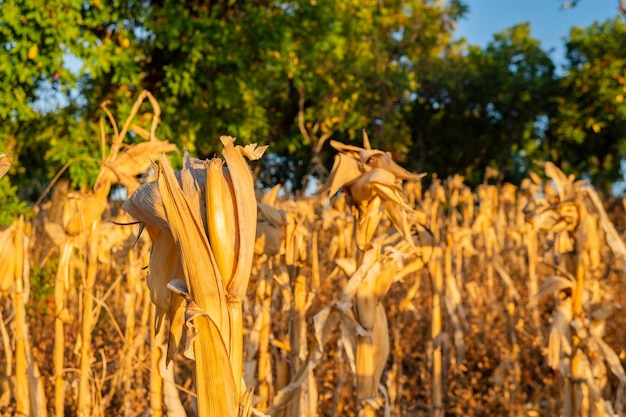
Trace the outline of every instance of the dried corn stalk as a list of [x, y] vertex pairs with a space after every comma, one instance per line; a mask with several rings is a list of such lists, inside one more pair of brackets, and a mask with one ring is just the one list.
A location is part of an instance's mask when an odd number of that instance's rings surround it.
[[169, 361], [178, 349], [195, 358], [195, 375], [199, 416], [246, 416], [250, 414], [251, 397], [242, 384], [242, 304], [251, 271], [256, 231], [257, 208], [252, 177], [244, 157], [253, 160], [260, 158], [267, 147], [245, 146], [234, 146], [234, 138], [223, 136], [225, 168], [220, 160], [202, 161], [191, 158], [186, 151], [182, 171], [175, 174], [167, 158], [162, 154], [157, 168], [158, 177], [156, 182], [143, 185], [123, 205], [127, 211], [146, 226], [153, 242], [147, 282], [158, 311], [157, 327], [164, 313], [170, 317]]
[[389, 340], [387, 318], [381, 301], [393, 282], [395, 273], [400, 267], [398, 260], [393, 257], [381, 257], [381, 245], [372, 242], [379, 224], [385, 215], [408, 242], [413, 244], [406, 214], [413, 210], [406, 202], [401, 185], [402, 180], [418, 180], [421, 176], [408, 172], [392, 161], [390, 154], [371, 148], [368, 138], [364, 131], [364, 147], [360, 148], [331, 141], [331, 145], [338, 150], [329, 179], [321, 191], [333, 196], [340, 188], [344, 191], [349, 204], [355, 207], [355, 239], [359, 251], [354, 273], [365, 277], [355, 281], [352, 274], [351, 282], [358, 282], [353, 303], [353, 313], [357, 323], [356, 330], [356, 353], [357, 399], [360, 416], [375, 416], [377, 411], [383, 404], [390, 405], [379, 396], [379, 385], [385, 363], [389, 354]]
[[246, 341], [246, 367], [245, 378], [248, 383], [256, 386], [255, 392], [257, 400], [257, 406], [260, 411], [265, 411], [270, 403], [273, 377], [272, 372], [272, 358], [270, 346], [272, 302], [274, 265], [282, 263], [281, 257], [285, 252], [286, 216], [284, 210], [279, 209], [277, 197], [281, 186], [277, 185], [262, 197], [258, 204], [257, 234], [255, 244], [255, 253], [257, 257], [255, 265], [257, 279], [255, 291], [256, 295], [252, 314], [256, 318]]
[[602, 339], [603, 322], [607, 314], [598, 315], [598, 293], [594, 296], [593, 288], [597, 288], [598, 284], [593, 278], [592, 272], [599, 263], [600, 256], [599, 251], [600, 246], [596, 216], [597, 207], [585, 197], [589, 194], [582, 181], [575, 182], [572, 176], [566, 177], [560, 169], [550, 162], [545, 162], [545, 174], [554, 182], [555, 192], [545, 192], [546, 198], [536, 198], [529, 203], [527, 214], [531, 223], [537, 230], [555, 233], [554, 250], [560, 262], [554, 269], [558, 272], [543, 283], [536, 296], [540, 297], [558, 293], [558, 305], [555, 311], [549, 337], [547, 364], [562, 374], [564, 416], [601, 416], [614, 414], [612, 405], [601, 396], [605, 383], [596, 372], [607, 364], [622, 386], [626, 384], [626, 374], [617, 355]]
[[[281, 205], [285, 214], [285, 249], [284, 260], [287, 272], [283, 286], [285, 298], [283, 308], [289, 310], [288, 339], [288, 352], [277, 362], [277, 367], [285, 371], [280, 377], [282, 386], [288, 385], [300, 373], [307, 361], [308, 354], [307, 339], [306, 314], [313, 298], [310, 275], [305, 273], [304, 267], [307, 260], [307, 243], [310, 239], [310, 224], [314, 216], [312, 205], [303, 200], [289, 201]], [[288, 403], [285, 408], [276, 413], [276, 417], [285, 416], [301, 416], [305, 417], [317, 415], [317, 400], [316, 396], [317, 388], [310, 382], [314, 382], [310, 377], [306, 377], [303, 384], [294, 390], [293, 400]], [[307, 371], [306, 375], [313, 375]]]

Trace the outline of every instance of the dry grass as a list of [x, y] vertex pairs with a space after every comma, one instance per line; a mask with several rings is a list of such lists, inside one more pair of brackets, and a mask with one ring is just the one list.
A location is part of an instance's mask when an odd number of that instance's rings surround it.
[[[196, 180], [188, 186], [167, 167], [167, 159], [160, 157], [157, 182], [142, 187], [148, 207], [131, 198], [131, 214], [145, 223], [149, 234], [140, 232], [121, 205], [102, 200], [103, 190], [122, 179], [134, 190], [141, 185], [130, 181], [172, 146], [132, 124], [133, 115], [109, 141], [98, 185], [85, 195], [54, 196], [33, 220], [16, 224], [1, 234], [3, 276], [0, 282], [0, 415], [133, 416], [145, 415], [400, 416], [446, 415], [471, 416], [625, 416], [626, 305], [624, 204], [606, 201], [607, 214], [592, 189], [565, 176], [551, 163], [544, 167], [549, 183], [534, 175], [519, 187], [493, 185], [487, 172], [484, 185], [471, 191], [457, 175], [422, 189], [419, 177], [399, 169], [384, 152], [371, 149], [365, 137], [363, 148], [333, 143], [339, 154], [329, 182], [320, 196], [296, 199], [278, 194], [279, 186], [259, 198], [257, 222], [245, 211], [256, 204], [233, 198], [222, 231], [208, 229], [221, 209], [209, 198], [206, 175], [227, 174], [208, 183], [223, 181], [217, 194], [232, 195], [231, 171], [196, 169], [200, 161], [186, 160]], [[124, 134], [132, 128], [148, 141], [123, 147]], [[65, 217], [54, 213], [60, 204], [65, 205]], [[5, 171], [7, 159], [0, 155], [0, 168]], [[145, 162], [130, 168], [129, 160]], [[241, 152], [254, 155], [254, 147]]]

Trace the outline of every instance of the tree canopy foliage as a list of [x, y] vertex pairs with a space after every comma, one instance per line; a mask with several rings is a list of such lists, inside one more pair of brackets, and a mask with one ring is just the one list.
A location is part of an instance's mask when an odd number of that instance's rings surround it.
[[[559, 76], [549, 55], [531, 34], [530, 24], [522, 23], [497, 34], [484, 49], [455, 38], [456, 23], [466, 15], [467, 7], [462, 1], [334, 0], [285, 1], [251, 0], [203, 1], [141, 0], [108, 0], [39, 2], [34, 0], [2, 0], [0, 12], [0, 151], [13, 155], [16, 161], [10, 175], [22, 198], [34, 198], [64, 165], [69, 167], [65, 175], [75, 187], [92, 183], [102, 156], [100, 136], [101, 103], [106, 100], [120, 120], [130, 113], [133, 100], [143, 90], [149, 90], [158, 100], [162, 109], [159, 136], [174, 142], [200, 157], [213, 154], [219, 135], [229, 134], [244, 142], [270, 144], [271, 157], [266, 158], [262, 178], [267, 184], [288, 181], [298, 188], [307, 174], [324, 175], [329, 164], [328, 139], [360, 142], [364, 128], [375, 146], [388, 150], [409, 169], [445, 176], [461, 172], [470, 183], [479, 183], [486, 167], [497, 168], [502, 179], [516, 182], [539, 160], [554, 160], [568, 172], [589, 177], [603, 190], [621, 177], [620, 164], [626, 150], [626, 104], [624, 24], [620, 17], [588, 28], [573, 28], [567, 43], [567, 67]], [[140, 112], [140, 123], [150, 125], [151, 112]], [[7, 183], [1, 189], [10, 194]]]
[[559, 105], [551, 120], [551, 132], [547, 135], [549, 146], [546, 147], [550, 157], [571, 172], [582, 173], [593, 179], [595, 185], [606, 192], [607, 186], [621, 176], [621, 162], [626, 154], [626, 103], [624, 99], [626, 95], [626, 52], [626, 25], [621, 17], [602, 23], [596, 23], [588, 28], [574, 28], [566, 45], [567, 51], [568, 73], [560, 79], [561, 87], [557, 100]]

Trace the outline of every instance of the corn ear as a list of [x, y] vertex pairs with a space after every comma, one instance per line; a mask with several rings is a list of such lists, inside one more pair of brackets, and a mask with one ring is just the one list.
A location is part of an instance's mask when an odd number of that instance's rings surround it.
[[196, 360], [196, 381], [200, 416], [236, 416], [250, 407], [249, 398], [245, 400], [242, 386], [242, 352], [243, 330], [242, 304], [251, 272], [256, 232], [257, 210], [253, 179], [244, 157], [258, 160], [266, 148], [253, 145], [235, 147], [233, 138], [225, 136], [221, 138], [224, 147], [223, 155], [227, 166], [218, 158], [205, 162], [193, 158], [185, 151], [182, 171], [175, 174], [166, 156], [162, 155], [156, 168], [158, 176], [156, 184], [147, 184], [139, 188], [124, 205], [127, 211], [147, 226], [153, 245], [148, 283], [153, 301], [159, 310], [157, 320], [166, 312], [170, 318], [170, 339], [168, 345], [168, 360], [184, 346], [185, 355]]
[[214, 158], [206, 163], [207, 178], [206, 208], [208, 235], [209, 241], [214, 253], [225, 288], [233, 275], [237, 262], [236, 254], [239, 248], [239, 237], [237, 230], [235, 210], [234, 195], [231, 187], [232, 181], [229, 183], [226, 179], [228, 172], [223, 169], [223, 159]]
[[[181, 257], [186, 284], [189, 289], [186, 311], [189, 307], [189, 299], [197, 303], [197, 309], [202, 312], [193, 319], [199, 335], [192, 341], [196, 363], [196, 382], [198, 394], [198, 409], [201, 416], [236, 416], [238, 399], [229, 358], [228, 343], [230, 332], [228, 312], [223, 284], [199, 214], [197, 206], [193, 207], [194, 200], [190, 201], [178, 182], [167, 158], [163, 155], [160, 159], [158, 185], [169, 225]], [[189, 166], [188, 154], [184, 166]], [[190, 187], [188, 182], [185, 186], [183, 178], [183, 187]]]
[[234, 138], [224, 135], [220, 139], [224, 146], [223, 153], [227, 168], [218, 172], [215, 166], [207, 175], [214, 183], [207, 183], [207, 193], [214, 194], [206, 199], [213, 204], [216, 197], [223, 199], [222, 204], [214, 204], [216, 212], [207, 216], [224, 216], [224, 219], [214, 218], [215, 225], [208, 224], [209, 231], [214, 228], [215, 246], [229, 246], [222, 255], [232, 257], [231, 252], [235, 255], [232, 259], [232, 268], [230, 259], [222, 260], [227, 276], [223, 278], [228, 300], [228, 312], [230, 323], [229, 351], [237, 398], [240, 400], [245, 390], [242, 386], [243, 374], [243, 317], [242, 304], [250, 277], [254, 254], [257, 220], [257, 204], [254, 189], [254, 181], [245, 158], [256, 160], [262, 156], [267, 146], [258, 147], [254, 144], [243, 147], [234, 145]]
[[163, 154], [160, 159], [158, 185], [172, 235], [179, 250], [186, 282], [191, 298], [197, 302], [201, 310], [205, 312], [213, 323], [223, 332], [223, 338], [227, 340], [229, 319], [227, 313], [224, 288], [221, 281], [214, 256], [205, 233], [203, 223], [197, 211], [192, 208], [193, 201], [189, 200], [179, 185], [169, 161]]

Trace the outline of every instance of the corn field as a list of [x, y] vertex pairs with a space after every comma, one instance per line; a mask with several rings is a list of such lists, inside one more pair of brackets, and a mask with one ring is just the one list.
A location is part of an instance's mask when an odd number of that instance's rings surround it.
[[[257, 188], [250, 170], [266, 152], [264, 144], [240, 146], [230, 137], [215, 138], [223, 145], [222, 155], [205, 161], [184, 153], [182, 170], [174, 171], [166, 155], [178, 149], [156, 135], [159, 107], [150, 93], [143, 93], [126, 121], [120, 127], [104, 105], [103, 110], [114, 133], [109, 137], [102, 133], [102, 168], [93, 188], [69, 192], [59, 181], [31, 219], [20, 219], [0, 234], [0, 416], [436, 416], [626, 416], [626, 259], [624, 206], [613, 202], [609, 207], [587, 183], [567, 176], [550, 161], [518, 186], [495, 183], [492, 170], [485, 173], [483, 185], [471, 190], [460, 176], [432, 180], [429, 187], [422, 187], [423, 175], [405, 171], [384, 151], [372, 148], [365, 132], [362, 147], [332, 141], [336, 154], [328, 179], [313, 196], [291, 196], [280, 184], [268, 191]], [[151, 131], [133, 124], [143, 100], [150, 100], [153, 110]], [[127, 201], [109, 201], [111, 188], [122, 184], [128, 192]], [[0, 176], [10, 171], [11, 156], [0, 156]], [[129, 131], [145, 140], [124, 144]]]

